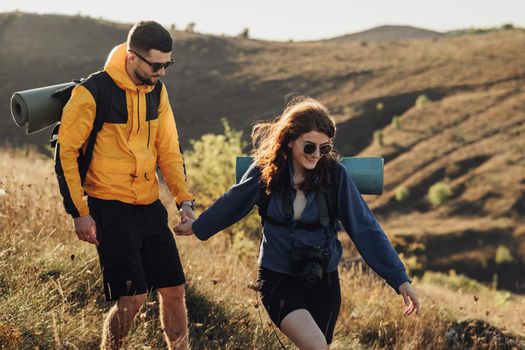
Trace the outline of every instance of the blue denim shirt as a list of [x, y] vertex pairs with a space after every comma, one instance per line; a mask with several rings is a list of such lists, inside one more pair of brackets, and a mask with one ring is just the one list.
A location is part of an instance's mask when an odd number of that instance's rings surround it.
[[[337, 197], [337, 217], [367, 264], [378, 274], [397, 292], [402, 283], [410, 280], [400, 259], [384, 232], [359, 192], [355, 184], [343, 166], [339, 163], [340, 171], [339, 187]], [[260, 188], [259, 183], [260, 169], [253, 163], [239, 183], [233, 186], [205, 211], [200, 216], [192, 225], [193, 232], [200, 240], [206, 240], [218, 232], [232, 225], [247, 215], [256, 204], [260, 203]], [[289, 228], [264, 222], [263, 235], [260, 247], [259, 264], [272, 271], [292, 275], [298, 274], [293, 270], [291, 254], [293, 247], [325, 246], [326, 239], [324, 228], [309, 231], [305, 229], [295, 229], [293, 246]], [[335, 271], [341, 259], [342, 247], [333, 227], [329, 227], [329, 235], [328, 244], [331, 254], [327, 272]], [[307, 223], [318, 221], [319, 214], [316, 197], [317, 193], [313, 191], [307, 195], [307, 202], [300, 221]], [[286, 221], [280, 194], [274, 193], [269, 198], [266, 215], [281, 222]], [[291, 200], [293, 201], [297, 192], [294, 189]]]

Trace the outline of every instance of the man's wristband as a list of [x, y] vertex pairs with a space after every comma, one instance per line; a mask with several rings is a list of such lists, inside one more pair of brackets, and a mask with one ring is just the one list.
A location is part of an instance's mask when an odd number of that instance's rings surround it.
[[186, 200], [181, 203], [180, 207], [184, 206], [188, 206], [193, 210], [195, 209], [195, 205], [194, 201]]

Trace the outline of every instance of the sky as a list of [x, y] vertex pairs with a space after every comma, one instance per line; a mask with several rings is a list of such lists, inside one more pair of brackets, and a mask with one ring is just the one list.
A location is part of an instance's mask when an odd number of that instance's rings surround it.
[[208, 34], [238, 35], [245, 28], [249, 29], [250, 37], [267, 40], [314, 40], [333, 37], [356, 32], [387, 24], [402, 25], [409, 25], [437, 31], [445, 31], [458, 29], [494, 27], [509, 23], [525, 28], [525, 0], [331, 0], [184, 0], [125, 1], [97, 0], [0, 0], [0, 13], [17, 10], [36, 13], [79, 14], [118, 22], [131, 23], [145, 19], [155, 20], [167, 26], [174, 24], [179, 29], [184, 29], [190, 21], [195, 23], [195, 31]]

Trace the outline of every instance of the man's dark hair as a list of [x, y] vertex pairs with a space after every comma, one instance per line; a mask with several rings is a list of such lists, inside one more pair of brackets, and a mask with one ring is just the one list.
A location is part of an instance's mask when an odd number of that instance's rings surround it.
[[160, 24], [154, 21], [142, 21], [135, 24], [131, 29], [128, 34], [127, 42], [130, 49], [143, 53], [147, 53], [151, 49], [155, 49], [166, 53], [172, 51], [173, 41], [168, 31]]

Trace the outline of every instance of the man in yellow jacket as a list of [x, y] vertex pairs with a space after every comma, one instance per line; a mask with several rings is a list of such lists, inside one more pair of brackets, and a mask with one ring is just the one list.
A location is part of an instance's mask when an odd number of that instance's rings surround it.
[[[70, 99], [64, 108], [59, 131], [55, 163], [60, 186], [67, 212], [73, 216], [78, 239], [97, 245], [107, 300], [119, 300], [106, 317], [102, 348], [119, 349], [149, 291], [158, 289], [160, 296], [161, 321], [170, 349], [187, 349], [187, 322], [184, 294], [185, 278], [174, 238], [167, 221], [167, 212], [159, 199], [159, 182], [155, 171], [159, 165], [170, 191], [185, 217], [193, 217], [193, 195], [189, 193], [185, 180], [185, 171], [174, 118], [166, 88], [159, 79], [171, 64], [172, 39], [168, 31], [155, 21], [139, 22], [129, 32], [127, 42], [115, 47], [108, 56], [104, 70], [110, 78], [107, 89], [102, 89], [90, 79], [74, 88]], [[84, 152], [94, 126], [98, 103], [101, 99], [96, 90], [110, 93], [109, 108], [104, 113], [103, 126], [97, 134], [85, 180], [81, 178], [77, 161], [80, 152]], [[87, 203], [83, 200], [84, 192], [88, 195]]]

